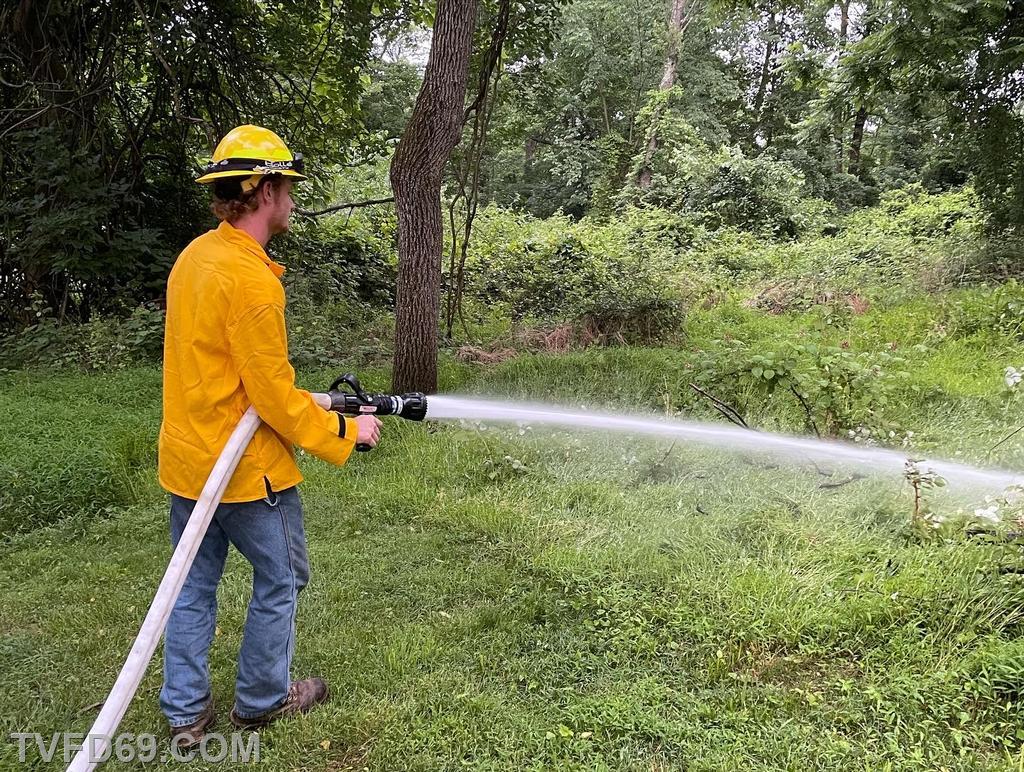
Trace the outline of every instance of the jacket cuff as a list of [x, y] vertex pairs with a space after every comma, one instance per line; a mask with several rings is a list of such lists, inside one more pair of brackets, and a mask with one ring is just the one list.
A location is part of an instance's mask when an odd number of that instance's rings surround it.
[[338, 436], [342, 438], [349, 438], [354, 442], [358, 434], [358, 426], [353, 419], [340, 414], [336, 414], [339, 420]]

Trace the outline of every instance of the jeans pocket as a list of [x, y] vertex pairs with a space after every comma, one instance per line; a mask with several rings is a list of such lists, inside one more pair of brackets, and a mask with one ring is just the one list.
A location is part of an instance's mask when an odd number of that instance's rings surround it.
[[272, 489], [269, 479], [265, 476], [264, 478], [267, 495], [263, 500], [269, 507], [277, 507], [280, 500], [279, 494]]

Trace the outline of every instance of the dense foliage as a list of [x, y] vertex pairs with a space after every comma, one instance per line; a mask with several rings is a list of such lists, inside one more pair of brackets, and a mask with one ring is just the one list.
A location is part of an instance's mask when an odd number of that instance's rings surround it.
[[[1019, 241], [985, 235], [985, 218], [971, 189], [935, 195], [914, 186], [885, 194], [879, 205], [843, 215], [825, 201], [804, 198], [794, 201], [786, 220], [800, 232], [793, 238], [721, 223], [720, 211], [685, 211], [630, 204], [615, 217], [537, 217], [492, 206], [481, 208], [467, 258], [464, 306], [450, 343], [491, 349], [554, 348], [631, 343], [684, 343], [691, 337], [694, 314], [702, 309], [736, 304], [772, 315], [796, 312], [814, 315], [824, 328], [838, 325], [874, 306], [933, 292], [937, 302], [963, 286], [978, 288], [942, 319], [945, 335], [966, 335], [993, 330], [1024, 338], [1024, 289], [1014, 280]], [[345, 219], [325, 219], [298, 226], [272, 248], [286, 265], [292, 356], [299, 365], [327, 366], [360, 357], [379, 362], [390, 353], [395, 262], [393, 211], [380, 206]], [[42, 364], [104, 370], [160, 360], [164, 311], [156, 304], [144, 304], [123, 316], [101, 316], [83, 325], [62, 324], [44, 314], [17, 335], [0, 341], [0, 367]]]
[[313, 192], [327, 184], [336, 165], [356, 162], [381, 152], [386, 126], [364, 126], [360, 109], [374, 35], [387, 35], [398, 17], [417, 18], [416, 3], [318, 2], [258, 3], [247, 0], [178, 4], [106, 0], [96, 3], [47, 3], [28, 0], [0, 10], [0, 100], [0, 174], [5, 182], [0, 207], [0, 328], [17, 329], [35, 321], [36, 311], [59, 319], [87, 320], [95, 312], [118, 312], [142, 300], [159, 298], [173, 257], [205, 224], [206, 191], [191, 182], [218, 138], [234, 125], [249, 122], [267, 124], [315, 159]]
[[[880, 192], [918, 181], [935, 192], [973, 180], [993, 227], [1019, 227], [1024, 221], [1019, 189], [1022, 137], [1019, 29], [1022, 17], [1017, 4], [998, 2], [857, 3], [831, 2], [687, 4], [691, 14], [682, 35], [676, 76], [669, 90], [658, 89], [667, 42], [663, 5], [579, 0], [566, 9], [555, 55], [511, 72], [495, 122], [501, 140], [495, 142], [485, 187], [497, 202], [545, 216], [559, 209], [574, 215], [606, 210], [617, 192], [630, 186], [652, 131], [675, 145], [698, 148], [705, 143], [732, 158], [778, 160], [800, 171], [806, 193], [835, 202], [842, 209], [874, 203]], [[686, 176], [668, 176], [669, 185], [688, 184]], [[682, 136], [676, 126], [691, 127]]]
[[[970, 188], [979, 205], [971, 213], [993, 237], [982, 259], [1004, 275], [1020, 271], [1016, 234], [1024, 218], [1024, 134], [1020, 110], [1020, 8], [987, 0], [910, 4], [829, 2], [689, 4], [680, 29], [668, 29], [663, 1], [538, 0], [510, 5], [508, 31], [496, 52], [492, 33], [507, 3], [481, 3], [463, 144], [453, 158], [445, 195], [451, 210], [451, 252], [487, 250], [468, 233], [479, 203], [509, 210], [508, 222], [551, 217], [550, 230], [615, 221], [628, 231], [640, 208], [673, 225], [676, 255], [667, 262], [682, 268], [681, 250], [715, 235], [721, 263], [737, 245], [814, 237], [844, 213], [909, 196]], [[209, 224], [204, 190], [190, 181], [220, 134], [243, 120], [270, 125], [311, 159], [315, 179], [302, 190], [303, 204], [388, 196], [386, 162], [416, 99], [432, 4], [407, 0], [386, 2], [258, 4], [244, 0], [191, 3], [183, 14], [173, 4], [106, 0], [95, 4], [23, 2], [0, 12], [4, 48], [0, 57], [0, 171], [6, 184], [0, 203], [0, 328], [5, 332], [111, 316], [127, 319], [159, 306], [166, 273], [177, 250]], [[315, 280], [294, 283], [295, 299], [312, 307], [354, 300], [384, 312], [394, 298], [386, 285], [394, 269], [394, 230], [386, 207], [366, 218], [346, 210], [274, 248]], [[602, 271], [587, 274], [610, 297], [630, 295], [663, 261], [624, 263], [596, 254]], [[594, 263], [584, 234], [539, 250], [550, 273]], [[513, 266], [497, 267], [491, 277], [472, 276], [476, 288], [501, 284]], [[664, 310], [662, 289], [637, 301]], [[463, 286], [459, 271], [448, 282]]]

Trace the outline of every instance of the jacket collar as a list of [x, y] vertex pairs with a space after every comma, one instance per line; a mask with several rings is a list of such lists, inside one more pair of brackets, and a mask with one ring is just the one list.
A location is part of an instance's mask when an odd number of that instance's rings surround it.
[[247, 251], [258, 257], [271, 271], [276, 277], [280, 278], [286, 270], [284, 266], [270, 259], [263, 247], [250, 235], [246, 232], [233, 226], [225, 220], [221, 222], [216, 231], [220, 237], [229, 243]]

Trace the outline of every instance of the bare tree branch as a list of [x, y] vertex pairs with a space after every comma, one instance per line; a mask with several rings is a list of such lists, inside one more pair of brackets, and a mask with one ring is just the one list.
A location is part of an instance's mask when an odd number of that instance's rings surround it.
[[1011, 432], [990, 448], [988, 451], [989, 455], [996, 449], [1002, 445], [1016, 435], [1022, 431], [1024, 431], [1024, 424]]
[[813, 430], [817, 438], [821, 439], [821, 434], [814, 419], [810, 405], [802, 394], [794, 386], [790, 386], [790, 390], [800, 403], [805, 413], [808, 424]]
[[700, 387], [696, 384], [691, 382], [689, 385], [694, 390], [709, 400], [716, 409], [725, 417], [733, 423], [746, 429], [750, 428], [737, 410]]

